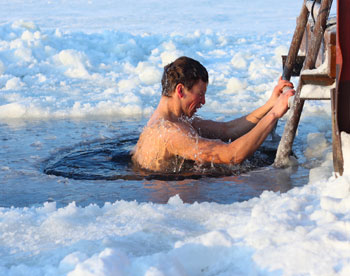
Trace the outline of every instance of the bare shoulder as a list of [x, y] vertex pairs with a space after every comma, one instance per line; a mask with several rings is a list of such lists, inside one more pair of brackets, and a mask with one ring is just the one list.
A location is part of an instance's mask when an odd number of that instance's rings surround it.
[[164, 125], [164, 129], [168, 135], [173, 136], [171, 137], [177, 136], [181, 137], [184, 136], [190, 138], [198, 138], [199, 134], [198, 131], [194, 128], [191, 122], [187, 120], [180, 120], [176, 122], [167, 121]]
[[192, 127], [191, 123], [184, 121], [180, 120], [176, 122], [171, 121], [167, 120], [159, 120], [155, 122], [152, 122], [154, 123], [148, 125], [144, 128], [143, 132], [152, 132], [157, 134], [158, 135], [173, 135], [177, 133], [185, 132], [187, 134], [191, 133], [194, 134], [196, 133], [195, 129]]
[[136, 146], [135, 151], [146, 150], [148, 151], [153, 148], [160, 148], [165, 147], [180, 139], [186, 137], [194, 137], [198, 134], [191, 124], [184, 121], [173, 122], [168, 120], [161, 119], [153, 122], [145, 126], [139, 138], [138, 142]]
[[155, 171], [166, 171], [173, 166], [173, 161], [179, 151], [179, 149], [188, 143], [187, 137], [195, 135], [195, 131], [191, 128], [190, 124], [186, 124], [185, 122], [173, 122], [166, 120], [159, 120], [147, 125], [143, 130], [133, 152], [133, 161], [141, 167]]
[[146, 126], [141, 134], [135, 150], [136, 151], [142, 152], [146, 150], [149, 152], [153, 149], [163, 152], [164, 155], [166, 151], [168, 154], [177, 153], [179, 148], [184, 148], [194, 142], [200, 138], [198, 132], [192, 127], [191, 123], [186, 120], [180, 120], [176, 122], [162, 119], [152, 123]]

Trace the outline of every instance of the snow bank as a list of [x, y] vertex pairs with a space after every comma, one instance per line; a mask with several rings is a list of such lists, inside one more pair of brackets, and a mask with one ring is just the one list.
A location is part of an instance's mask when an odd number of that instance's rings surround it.
[[2, 255], [0, 270], [2, 275], [75, 275], [267, 275], [348, 275], [350, 271], [349, 258], [349, 237], [350, 177], [345, 176], [311, 183], [301, 188], [296, 188], [284, 194], [265, 192], [259, 197], [246, 202], [227, 205], [208, 203], [184, 204], [178, 196], [172, 197], [166, 205], [118, 201], [112, 204], [107, 203], [101, 208], [95, 205], [81, 208], [72, 203], [66, 207], [57, 209], [54, 203], [46, 203], [43, 207], [0, 209], [0, 221], [2, 252], [11, 252], [11, 255]]

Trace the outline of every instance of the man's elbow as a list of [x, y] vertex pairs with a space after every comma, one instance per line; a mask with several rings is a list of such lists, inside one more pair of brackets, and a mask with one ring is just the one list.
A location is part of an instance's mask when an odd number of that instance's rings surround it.
[[241, 164], [246, 158], [246, 157], [238, 155], [236, 155], [232, 157], [230, 161], [230, 164], [236, 165], [237, 164]]
[[240, 146], [242, 147], [235, 148], [235, 150], [231, 151], [231, 155], [230, 162], [232, 164], [240, 164], [244, 161], [250, 156], [254, 153], [253, 152], [252, 150], [247, 150], [246, 145], [244, 144]]

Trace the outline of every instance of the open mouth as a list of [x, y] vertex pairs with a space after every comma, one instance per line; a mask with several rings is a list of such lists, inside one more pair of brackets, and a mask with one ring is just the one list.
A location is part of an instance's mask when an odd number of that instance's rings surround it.
[[199, 105], [195, 107], [195, 112], [202, 107], [202, 104], [199, 104]]

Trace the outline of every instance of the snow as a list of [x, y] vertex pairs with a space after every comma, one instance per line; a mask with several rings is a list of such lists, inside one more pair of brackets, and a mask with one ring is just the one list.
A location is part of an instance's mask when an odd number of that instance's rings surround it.
[[[347, 275], [349, 271], [349, 189], [349, 178], [342, 177], [321, 180], [283, 194], [264, 192], [260, 197], [245, 202], [228, 205], [209, 203], [184, 204], [178, 196], [172, 197], [166, 205], [120, 201], [100, 207], [93, 205], [80, 209], [73, 202], [66, 207], [57, 209], [54, 203], [47, 203], [42, 207], [1, 209], [2, 247], [16, 257], [3, 256], [3, 261], [8, 265], [1, 268], [2, 275], [25, 274], [28, 270], [33, 275], [41, 275], [49, 272], [54, 275], [127, 275], [198, 275], [202, 273], [206, 275], [296, 275]], [[26, 255], [33, 256], [31, 262], [16, 264], [11, 262], [19, 262]], [[40, 251], [41, 257], [36, 256]]]
[[309, 84], [303, 85], [300, 94], [300, 98], [307, 99], [330, 99], [330, 93], [331, 89], [335, 88], [335, 81], [332, 85], [326, 86], [313, 85]]
[[[281, 72], [281, 54], [287, 52], [302, 1], [271, 0], [265, 1], [136, 1], [72, 1], [15, 0], [0, 2], [0, 127], [3, 131], [0, 137], [0, 154], [5, 157], [0, 162], [0, 192], [16, 198], [27, 192], [25, 186], [32, 187], [34, 196], [41, 202], [40, 191], [45, 185], [53, 189], [52, 197], [42, 204], [28, 204], [21, 202], [12, 207], [0, 207], [0, 275], [266, 275], [350, 275], [350, 134], [341, 133], [344, 162], [344, 175], [337, 177], [333, 174], [329, 102], [306, 103], [302, 115], [300, 131], [304, 138], [303, 165], [310, 169], [308, 183], [285, 192], [264, 191], [261, 195], [242, 202], [223, 204], [213, 202], [187, 203], [179, 195], [171, 196], [166, 204], [120, 200], [83, 206], [67, 197], [64, 207], [55, 202], [55, 187], [62, 184], [71, 194], [84, 193], [78, 181], [71, 183], [69, 179], [43, 175], [37, 168], [37, 163], [59, 148], [93, 139], [115, 135], [120, 130], [108, 121], [113, 119], [133, 119], [150, 115], [158, 102], [162, 67], [180, 55], [187, 55], [199, 59], [208, 69], [210, 78], [205, 107], [199, 112], [213, 118], [231, 118], [256, 108], [267, 100]], [[104, 131], [97, 128], [89, 129], [82, 119], [88, 121], [97, 117], [105, 119]], [[97, 186], [102, 189], [105, 182], [83, 183]], [[49, 125], [55, 123], [58, 130], [52, 131]], [[81, 119], [74, 124], [71, 119]], [[286, 169], [293, 174], [294, 168]]]
[[[308, 84], [303, 85], [300, 93], [300, 97], [306, 99], [330, 99], [330, 93], [331, 89], [335, 88], [336, 83], [335, 82], [332, 84], [327, 86], [323, 86]], [[329, 74], [328, 61], [328, 56], [329, 56], [326, 52], [325, 57], [325, 59], [322, 64], [315, 69], [307, 69], [302, 71], [302, 75], [318, 75], [316, 74], [324, 75]]]

